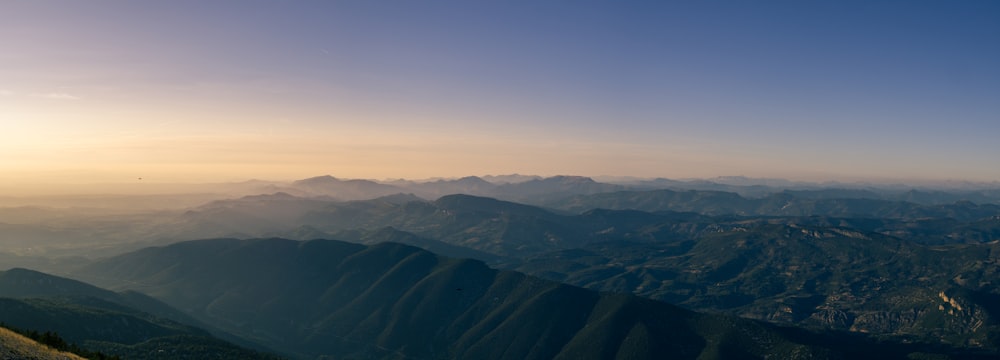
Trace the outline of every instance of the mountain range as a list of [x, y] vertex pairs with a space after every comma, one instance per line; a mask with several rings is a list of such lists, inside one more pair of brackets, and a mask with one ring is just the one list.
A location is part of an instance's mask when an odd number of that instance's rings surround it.
[[820, 335], [730, 316], [695, 313], [668, 304], [625, 294], [601, 293], [508, 271], [495, 271], [479, 261], [444, 258], [414, 247], [389, 242], [368, 246], [330, 240], [296, 241], [277, 239], [240, 240], [220, 239], [185, 242], [142, 250], [97, 262], [82, 270], [78, 276], [115, 289], [139, 289], [210, 324], [261, 343], [296, 358], [339, 357], [361, 358], [604, 359], [668, 358], [687, 359], [796, 358], [900, 357], [932, 354], [945, 348], [925, 348], [900, 344], [877, 344], [849, 335]]
[[287, 356], [293, 358], [580, 358], [655, 358], [674, 354], [682, 358], [994, 358], [1000, 351], [1000, 259], [1000, 208], [989, 189], [814, 188], [808, 184], [717, 178], [719, 182], [627, 179], [612, 184], [575, 176], [373, 181], [322, 176], [288, 183], [255, 181], [239, 184], [240, 191], [265, 188], [265, 193], [214, 199], [198, 206], [136, 213], [116, 209], [26, 207], [0, 208], [0, 239], [7, 245], [0, 261], [8, 267], [31, 267], [116, 290], [112, 291], [31, 270], [14, 268], [0, 274], [0, 319], [20, 328], [42, 327], [86, 348], [134, 358], [176, 355], [231, 358]]
[[[953, 218], [842, 218], [826, 216], [762, 216], [708, 215], [691, 212], [620, 210], [592, 210], [579, 214], [559, 213], [532, 206], [467, 195], [449, 195], [432, 202], [410, 199], [335, 202], [303, 212], [297, 227], [305, 226], [322, 233], [362, 243], [395, 241], [486, 261], [494, 265], [597, 290], [641, 295], [701, 311], [723, 312], [788, 325], [869, 333], [873, 335], [990, 349], [998, 348], [996, 308], [991, 305], [996, 295], [996, 242], [1000, 219], [994, 216], [966, 221]], [[964, 305], [962, 312], [942, 298], [941, 294]], [[912, 209], [937, 209], [942, 206], [905, 204]], [[986, 216], [992, 207], [967, 205]], [[725, 199], [743, 199], [731, 193]], [[241, 212], [253, 208], [240, 204]]]

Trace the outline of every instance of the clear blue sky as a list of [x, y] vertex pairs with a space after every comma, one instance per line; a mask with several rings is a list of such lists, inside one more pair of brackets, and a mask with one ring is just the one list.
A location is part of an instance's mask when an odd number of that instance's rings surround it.
[[1000, 2], [994, 1], [493, 1], [64, 1], [7, 1], [0, 3], [0, 168], [0, 182], [28, 181], [39, 176], [58, 181], [114, 181], [138, 174], [165, 181], [201, 181], [258, 178], [284, 179], [323, 174], [366, 178], [450, 176], [510, 173], [661, 176], [676, 178], [739, 175], [817, 180], [864, 179], [941, 179], [1000, 180]]

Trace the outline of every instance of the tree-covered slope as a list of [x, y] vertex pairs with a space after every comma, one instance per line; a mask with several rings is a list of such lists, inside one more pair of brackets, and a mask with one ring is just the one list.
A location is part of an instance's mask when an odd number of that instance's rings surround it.
[[598, 290], [633, 293], [703, 311], [722, 311], [773, 322], [895, 336], [927, 342], [941, 342], [974, 348], [1000, 349], [1000, 310], [997, 306], [1000, 293], [1000, 250], [997, 243], [930, 246], [906, 241], [875, 233], [864, 233], [847, 228], [804, 226], [749, 221], [718, 227], [714, 233], [707, 232], [692, 240], [653, 243], [607, 242], [533, 257], [523, 262], [517, 270]]
[[11, 269], [0, 273], [0, 322], [24, 330], [56, 333], [69, 342], [88, 350], [130, 359], [139, 358], [241, 359], [252, 358], [273, 358], [273, 356], [242, 348], [217, 338], [205, 330], [189, 324], [200, 324], [192, 318], [152, 298], [133, 291], [117, 293], [77, 281], [25, 269]]
[[451, 358], [490, 359], [669, 358], [686, 359], [900, 357], [915, 349], [881, 347], [858, 340], [833, 336], [818, 341], [802, 332], [728, 316], [693, 313], [668, 304], [629, 295], [600, 293], [508, 271], [492, 270], [479, 261], [444, 258], [410, 246], [388, 243], [369, 246], [326, 240], [301, 242], [278, 239], [246, 240], [221, 239], [185, 242], [164, 247], [150, 248], [101, 261], [85, 269], [80, 275], [102, 280], [105, 285], [138, 289], [192, 314], [202, 320], [304, 359], [325, 356], [337, 358]]

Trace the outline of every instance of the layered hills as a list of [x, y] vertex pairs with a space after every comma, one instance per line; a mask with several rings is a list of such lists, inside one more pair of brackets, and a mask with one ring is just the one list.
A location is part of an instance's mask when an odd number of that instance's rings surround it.
[[902, 356], [916, 350], [906, 347], [878, 346], [849, 337], [828, 336], [819, 341], [817, 336], [729, 316], [698, 314], [664, 303], [622, 294], [600, 293], [516, 273], [494, 270], [479, 261], [444, 258], [414, 247], [391, 243], [368, 246], [329, 240], [299, 241], [276, 239], [247, 240], [221, 239], [186, 242], [137, 251], [95, 263], [79, 273], [80, 277], [120, 289], [138, 289], [202, 320], [299, 358], [331, 357], [384, 358], [469, 358], [483, 359], [618, 358], [736, 359], [741, 358], [840, 358], [859, 355]]
[[[989, 190], [945, 191], [881, 188], [814, 188], [807, 184], [720, 179], [709, 182], [646, 180], [608, 184], [581, 177], [503, 177], [379, 182], [321, 177], [289, 183], [252, 183], [244, 186], [265, 186], [269, 193], [215, 201], [180, 211], [161, 211], [123, 216], [106, 211], [78, 218], [69, 210], [30, 207], [0, 209], [0, 234], [14, 244], [0, 259], [7, 266], [37, 266], [127, 291], [86, 294], [87, 302], [81, 303], [82, 286], [60, 283], [71, 290], [38, 292], [41, 301], [18, 295], [16, 300], [47, 309], [113, 304], [188, 326], [203, 328], [228, 340], [267, 344], [293, 356], [308, 358], [322, 354], [384, 357], [389, 352], [414, 357], [465, 356], [474, 346], [447, 336], [429, 350], [414, 350], [399, 339], [407, 330], [397, 318], [412, 304], [433, 308], [422, 302], [379, 304], [363, 291], [350, 298], [366, 298], [364, 307], [334, 294], [352, 294], [339, 279], [354, 279], [364, 273], [377, 283], [397, 265], [411, 273], [413, 282], [392, 280], [400, 289], [389, 291], [382, 285], [351, 285], [399, 297], [457, 260], [413, 255], [372, 257], [366, 262], [350, 260], [392, 242], [411, 245], [454, 258], [474, 258], [493, 266], [603, 292], [638, 295], [696, 311], [709, 311], [834, 334], [820, 337], [777, 331], [782, 339], [833, 356], [845, 341], [829, 343], [818, 338], [842, 339], [843, 331], [877, 341], [908, 342], [951, 353], [995, 354], [999, 351], [997, 242], [1000, 238], [1000, 208]], [[211, 245], [158, 246], [87, 266], [93, 254], [114, 253], [197, 238], [264, 238], [342, 239], [359, 244], [311, 248], [317, 253], [331, 252], [331, 265], [318, 265], [297, 247], [318, 245], [265, 245], [268, 241], [215, 240]], [[319, 339], [332, 333], [342, 337], [340, 345], [365, 343], [343, 354], [301, 339]], [[455, 314], [465, 323], [445, 315], [444, 333], [486, 320]], [[362, 320], [315, 305], [334, 298], [334, 305], [370, 314]], [[711, 335], [688, 329], [706, 340], [700, 354], [715, 354]], [[490, 275], [484, 295], [501, 278], [518, 285], [508, 273]], [[333, 322], [365, 330], [373, 341], [343, 328], [331, 329]], [[571, 348], [570, 327], [557, 330]], [[27, 270], [12, 270], [0, 276], [24, 276]], [[75, 256], [56, 259], [35, 254]], [[751, 321], [767, 331], [781, 330]], [[283, 309], [297, 308], [290, 316]]]
[[[183, 187], [187, 192], [179, 194], [146, 195], [82, 196], [55, 198], [0, 198], [0, 202], [18, 206], [0, 208], [0, 241], [6, 245], [0, 252], [0, 260], [12, 265], [66, 272], [83, 257], [100, 257], [153, 245], [200, 238], [225, 237], [249, 238], [274, 236], [298, 239], [325, 238], [339, 231], [391, 226], [437, 240], [444, 240], [389, 221], [370, 221], [370, 214], [350, 214], [352, 202], [387, 202], [399, 205], [414, 201], [430, 202], [452, 194], [463, 194], [540, 206], [564, 214], [579, 214], [598, 208], [627, 210], [689, 212], [714, 216], [806, 216], [877, 219], [883, 224], [873, 224], [863, 230], [894, 234], [899, 237], [918, 238], [925, 243], [984, 242], [1000, 234], [989, 222], [972, 224], [999, 214], [1000, 194], [995, 185], [981, 184], [949, 190], [917, 189], [899, 186], [864, 186], [857, 184], [805, 184], [766, 180], [724, 178], [700, 181], [621, 179], [615, 184], [577, 176], [534, 177], [530, 176], [468, 177], [457, 179], [373, 181], [322, 176], [291, 182], [258, 181]], [[323, 212], [358, 220], [327, 223], [305, 216], [310, 212]], [[124, 186], [122, 191], [137, 191], [134, 185]], [[162, 189], [153, 185], [146, 190]]]
[[[702, 311], [719, 311], [783, 324], [869, 333], [874, 335], [976, 348], [997, 349], [997, 319], [992, 302], [996, 280], [995, 241], [1000, 225], [995, 215], [976, 220], [948, 218], [892, 218], [809, 216], [768, 216], [706, 215], [690, 212], [619, 210], [591, 210], [579, 214], [559, 213], [532, 206], [467, 195], [449, 195], [432, 202], [400, 197], [329, 204], [300, 211], [297, 225], [357, 242], [397, 241], [458, 256], [477, 258], [502, 267], [597, 290], [636, 294]], [[248, 211], [254, 207], [219, 203], [211, 211]], [[989, 206], [956, 204], [981, 210], [980, 215], [992, 214]], [[939, 295], [965, 303], [961, 312]], [[905, 204], [912, 209], [934, 209], [942, 206]], [[724, 198], [747, 200], [732, 193]], [[880, 201], [893, 207], [896, 202]]]

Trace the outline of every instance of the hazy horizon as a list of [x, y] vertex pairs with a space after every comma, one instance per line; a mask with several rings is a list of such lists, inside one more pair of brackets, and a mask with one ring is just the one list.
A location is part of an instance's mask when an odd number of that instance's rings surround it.
[[390, 177], [386, 178], [345, 177], [334, 174], [317, 174], [295, 178], [251, 178], [234, 180], [173, 182], [154, 179], [138, 178], [120, 182], [80, 182], [0, 183], [0, 198], [14, 199], [21, 198], [26, 200], [22, 205], [36, 204], [30, 199], [76, 197], [90, 198], [95, 200], [110, 196], [156, 195], [191, 195], [195, 194], [236, 196], [262, 193], [252, 186], [245, 188], [232, 185], [250, 185], [255, 182], [281, 185], [317, 177], [331, 176], [339, 180], [366, 180], [384, 184], [392, 184], [396, 181], [427, 183], [442, 180], [455, 180], [465, 177], [515, 176], [549, 178], [559, 176], [584, 177], [604, 183], [629, 185], [637, 181], [650, 181], [662, 179], [692, 183], [702, 181], [714, 182], [723, 185], [741, 181], [757, 185], [769, 184], [776, 189], [799, 186], [826, 188], [900, 188], [941, 190], [946, 191], [984, 189], [1000, 189], [1000, 181], [984, 182], [959, 179], [902, 179], [880, 178], [856, 179], [847, 178], [837, 179], [808, 179], [752, 177], [741, 175], [728, 175], [700, 178], [675, 178], [620, 175], [546, 174], [516, 173], [498, 174], [468, 174], [456, 176], [439, 176], [423, 178]]
[[452, 177], [482, 174], [512, 174], [660, 177], [682, 179], [739, 175], [809, 181], [938, 182], [947, 181], [1000, 182], [1000, 121], [1000, 3], [991, 1], [817, 2], [638, 2], [623, 4], [592, 2], [507, 2], [495, 4], [442, 1], [405, 3], [351, 2], [176, 1], [159, 3], [103, 1], [10, 1], [0, 5], [0, 193], [15, 193], [31, 187], [63, 192], [68, 184], [200, 183], [299, 179], [323, 174], [364, 179]]

